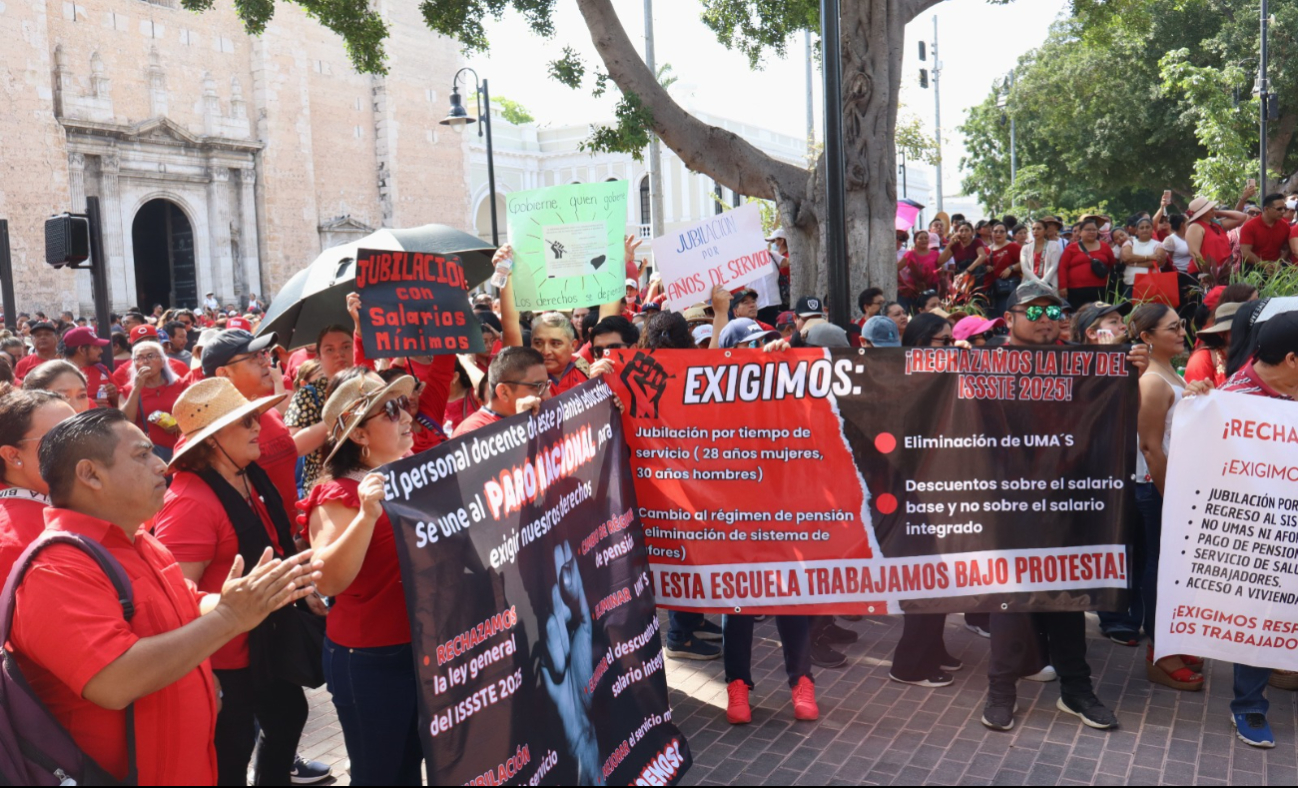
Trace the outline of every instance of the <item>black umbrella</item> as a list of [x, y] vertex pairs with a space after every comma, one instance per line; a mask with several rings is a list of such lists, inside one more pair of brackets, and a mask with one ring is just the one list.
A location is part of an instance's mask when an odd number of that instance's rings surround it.
[[332, 324], [350, 328], [352, 321], [346, 309], [346, 294], [355, 290], [355, 258], [358, 249], [398, 250], [459, 255], [470, 286], [475, 286], [487, 280], [494, 271], [491, 261], [495, 248], [475, 236], [444, 225], [431, 224], [409, 229], [381, 229], [352, 243], [327, 249], [308, 266], [293, 276], [276, 295], [258, 329], [258, 335], [274, 332], [280, 344], [291, 350], [314, 343], [320, 331]]

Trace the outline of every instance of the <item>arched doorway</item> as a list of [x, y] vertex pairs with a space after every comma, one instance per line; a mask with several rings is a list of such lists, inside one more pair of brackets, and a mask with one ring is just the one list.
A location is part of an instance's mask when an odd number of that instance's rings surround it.
[[191, 224], [179, 206], [167, 199], [154, 199], [142, 206], [133, 221], [132, 232], [136, 280], [137, 305], [147, 313], [158, 303], [167, 308], [179, 307], [192, 308], [199, 306], [199, 300], [194, 249], [194, 234]]

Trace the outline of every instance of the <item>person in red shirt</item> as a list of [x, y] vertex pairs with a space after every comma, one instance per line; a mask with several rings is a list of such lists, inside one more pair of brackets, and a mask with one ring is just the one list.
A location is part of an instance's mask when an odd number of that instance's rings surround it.
[[30, 371], [23, 381], [22, 388], [29, 391], [41, 390], [61, 395], [76, 413], [84, 412], [92, 406], [87, 392], [86, 379], [78, 368], [66, 361], [57, 360], [43, 363]]
[[[282, 378], [277, 368], [271, 366], [269, 350], [278, 339], [273, 332], [253, 339], [250, 333], [240, 330], [226, 330], [219, 333], [203, 351], [202, 368], [206, 379], [220, 377], [228, 379], [239, 393], [251, 401], [283, 393]], [[291, 523], [296, 515], [296, 468], [299, 452], [297, 444], [284, 423], [282, 413], [276, 408], [269, 408], [261, 416], [259, 442], [261, 451], [258, 463], [270, 478], [280, 496], [283, 507]]]
[[132, 374], [123, 388], [124, 401], [121, 408], [126, 417], [147, 433], [154, 445], [154, 451], [165, 461], [170, 461], [179, 433], [171, 414], [175, 402], [185, 389], [185, 385], [166, 362], [165, 352], [160, 344], [152, 341], [140, 341], [132, 347], [132, 361], [128, 368]]
[[[160, 344], [166, 340], [164, 334], [160, 334], [156, 327], [147, 325], [138, 325], [131, 329], [129, 335], [130, 344], [132, 348], [140, 342], [154, 342]], [[132, 374], [132, 364], [118, 364], [114, 370], [111, 377], [112, 383], [120, 390], [124, 390], [130, 381]], [[167, 363], [179, 379], [185, 379], [190, 372], [190, 368], [182, 362], [176, 359], [167, 357]], [[186, 386], [191, 381], [186, 380]]]
[[75, 415], [71, 407], [59, 396], [46, 391], [26, 391], [15, 389], [7, 384], [0, 384], [0, 482], [0, 558], [0, 577], [7, 577], [13, 565], [25, 549], [44, 529], [44, 510], [49, 505], [48, 487], [39, 474], [38, 448], [41, 438], [57, 424]]
[[33, 352], [19, 360], [14, 369], [14, 374], [17, 381], [21, 384], [27, 373], [43, 362], [60, 359], [58, 351], [58, 336], [54, 325], [46, 321], [41, 321], [33, 324], [30, 328], [30, 335], [33, 347]]
[[[90, 398], [89, 407], [102, 405], [118, 407], [118, 389], [111, 381], [109, 370], [101, 361], [104, 348], [112, 344], [110, 340], [98, 338], [90, 327], [77, 327], [66, 332], [60, 341], [59, 350], [64, 360], [75, 366], [85, 378], [85, 385]], [[101, 387], [104, 389], [105, 399], [101, 402], [97, 400]]]
[[1072, 303], [1090, 303], [1108, 300], [1108, 279], [1117, 262], [1110, 246], [1098, 238], [1098, 225], [1095, 219], [1087, 218], [1080, 223], [1080, 237], [1078, 241], [1067, 246], [1060, 258], [1058, 276], [1058, 295]]
[[[176, 403], [175, 415], [184, 438], [171, 463], [174, 477], [153, 527], [155, 537], [172, 552], [186, 578], [204, 592], [218, 593], [237, 555], [243, 555], [246, 562], [270, 547], [277, 558], [295, 553], [289, 518], [274, 486], [258, 464], [260, 415], [287, 397], [283, 392], [250, 402], [226, 378], [215, 377], [189, 388]], [[211, 666], [223, 690], [223, 703], [216, 722], [215, 740], [219, 785], [245, 783], [259, 725], [261, 733], [256, 769], [261, 784], [288, 785], [298, 744], [309, 710], [302, 687], [274, 675], [274, 655], [266, 651], [268, 631], [264, 626], [235, 638], [211, 656]], [[322, 601], [308, 597], [318, 615], [326, 614]], [[250, 652], [250, 638], [259, 638], [255, 661]]]
[[321, 566], [306, 552], [280, 562], [266, 552], [246, 576], [243, 557], [236, 558], [219, 594], [198, 593], [185, 579], [170, 552], [139, 526], [160, 511], [165, 493], [165, 468], [145, 434], [116, 409], [98, 408], [70, 418], [51, 429], [40, 443], [40, 474], [49, 485], [51, 506], [44, 514], [47, 530], [72, 532], [101, 543], [124, 568], [133, 588], [135, 614], [127, 621], [111, 581], [91, 556], [71, 546], [54, 545], [36, 555], [17, 588], [11, 643], [16, 662], [32, 689], [83, 751], [119, 780], [126, 776], [128, 760], [125, 708], [133, 704], [136, 763], [140, 785], [213, 785], [218, 777], [213, 745], [218, 692], [207, 659], [229, 640], [258, 626], [272, 611], [313, 593]]
[[1285, 205], [1285, 198], [1283, 194], [1276, 193], [1266, 196], [1263, 202], [1261, 215], [1253, 218], [1244, 223], [1240, 232], [1240, 251], [1244, 263], [1251, 265], [1266, 265], [1268, 272], [1274, 272], [1274, 264], [1289, 258], [1289, 249], [1290, 225], [1282, 216]]
[[553, 396], [545, 360], [539, 352], [531, 348], [508, 347], [494, 358], [487, 374], [487, 403], [464, 420], [455, 430], [453, 437], [459, 437], [469, 432], [526, 410], [535, 410], [539, 404]]
[[420, 785], [423, 757], [419, 736], [417, 685], [408, 616], [393, 528], [382, 508], [385, 477], [373, 470], [408, 455], [413, 445], [413, 421], [407, 410], [417, 382], [407, 374], [386, 385], [376, 373], [363, 372], [336, 384], [324, 406], [323, 417], [330, 430], [324, 474], [300, 507], [311, 545], [326, 566], [318, 585], [321, 593], [333, 597], [324, 646], [324, 671], [351, 759], [351, 779], [359, 785]]
[[545, 312], [533, 319], [531, 342], [532, 348], [542, 355], [551, 383], [551, 396], [556, 396], [585, 382], [588, 378], [587, 374], [579, 368], [573, 357], [577, 348], [576, 334], [571, 322], [566, 316], [558, 312]]
[[1185, 238], [1191, 258], [1190, 273], [1202, 275], [1223, 282], [1229, 279], [1230, 263], [1234, 253], [1228, 235], [1229, 231], [1243, 224], [1246, 218], [1243, 212], [1220, 210], [1216, 202], [1203, 197], [1192, 200], [1187, 209], [1187, 226]]

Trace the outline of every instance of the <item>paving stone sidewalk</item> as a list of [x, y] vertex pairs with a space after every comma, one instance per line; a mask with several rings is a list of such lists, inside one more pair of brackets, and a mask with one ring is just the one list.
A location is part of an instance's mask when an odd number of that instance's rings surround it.
[[[1020, 683], [1016, 728], [1008, 733], [991, 732], [978, 723], [985, 694], [988, 641], [965, 630], [961, 616], [948, 616], [946, 639], [949, 651], [966, 663], [953, 686], [932, 691], [888, 681], [891, 654], [900, 634], [901, 617], [877, 617], [846, 625], [861, 633], [860, 643], [844, 648], [851, 661], [842, 670], [815, 670], [821, 719], [813, 723], [795, 723], [775, 627], [769, 619], [755, 627], [753, 724], [729, 726], [724, 717], [726, 698], [721, 662], [667, 661], [674, 717], [690, 741], [695, 765], [682, 781], [688, 785], [907, 785], [930, 784], [961, 785], [1293, 785], [1298, 784], [1298, 705], [1295, 693], [1268, 688], [1276, 749], [1258, 751], [1237, 740], [1230, 725], [1231, 667], [1210, 662], [1205, 691], [1184, 694], [1150, 684], [1145, 677], [1142, 650], [1115, 645], [1100, 636], [1094, 617], [1089, 617], [1088, 655], [1099, 697], [1117, 712], [1122, 728], [1109, 732], [1095, 731], [1054, 708], [1059, 684]], [[345, 746], [326, 690], [311, 694], [312, 711], [301, 753], [334, 765], [340, 784], [347, 784]]]

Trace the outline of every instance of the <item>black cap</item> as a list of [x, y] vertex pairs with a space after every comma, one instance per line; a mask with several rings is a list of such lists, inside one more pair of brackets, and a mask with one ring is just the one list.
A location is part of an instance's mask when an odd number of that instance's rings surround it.
[[1278, 363], [1291, 353], [1298, 353], [1298, 312], [1291, 311], [1277, 315], [1263, 323], [1259, 333], [1254, 358], [1272, 364]]
[[239, 329], [221, 331], [217, 336], [204, 345], [201, 358], [204, 376], [208, 378], [215, 377], [217, 369], [229, 363], [235, 356], [262, 351], [274, 345], [277, 340], [276, 334], [272, 332], [255, 338], [247, 331]]
[[799, 317], [820, 316], [824, 316], [824, 308], [821, 299], [814, 297], [809, 297], [805, 296], [797, 300], [794, 311]]
[[474, 313], [484, 327], [489, 327], [498, 334], [503, 334], [503, 327], [497, 315], [489, 311], [478, 311]]
[[1067, 302], [1059, 296], [1057, 292], [1039, 280], [1026, 280], [1018, 286], [1008, 300], [1008, 308], [1012, 309], [1020, 304], [1044, 298], [1048, 300], [1053, 304], [1065, 309], [1069, 306]]
[[1100, 302], [1086, 303], [1077, 311], [1075, 325], [1075, 339], [1083, 342], [1085, 333], [1088, 329], [1105, 316], [1116, 312], [1124, 317], [1131, 313], [1134, 306], [1134, 302], [1128, 302], [1118, 305], [1111, 305]]
[[41, 330], [48, 330], [52, 332], [58, 332], [56, 327], [51, 321], [39, 321], [30, 325], [29, 329], [31, 333]]

